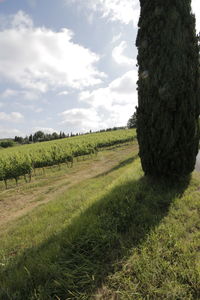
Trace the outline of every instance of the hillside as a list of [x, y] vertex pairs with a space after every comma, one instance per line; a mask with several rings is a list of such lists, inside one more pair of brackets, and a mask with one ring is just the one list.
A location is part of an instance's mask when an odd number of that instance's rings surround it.
[[20, 178], [23, 176], [25, 181], [31, 181], [33, 173], [39, 168], [51, 167], [56, 165], [61, 166], [61, 164], [66, 164], [70, 167], [72, 167], [75, 158], [96, 154], [101, 149], [109, 146], [121, 144], [132, 141], [136, 138], [136, 131], [131, 129], [129, 130], [119, 130], [115, 131], [90, 134], [86, 136], [80, 136], [71, 138], [67, 138], [53, 141], [37, 143], [15, 147], [7, 149], [1, 150], [0, 165], [0, 181], [4, 182], [6, 190], [8, 187], [8, 180], [15, 180], [17, 186]]
[[20, 180], [18, 188], [11, 182], [8, 190], [2, 189], [0, 195], [1, 228], [0, 233], [1, 244], [0, 261], [0, 299], [120, 299], [200, 299], [200, 237], [199, 233], [200, 223], [200, 173], [194, 172], [190, 178], [174, 182], [170, 181], [154, 181], [144, 177], [137, 154], [138, 150], [136, 141], [121, 145], [110, 147], [99, 152], [97, 156], [79, 158], [74, 164], [73, 168], [69, 168], [65, 165], [46, 168], [44, 175], [42, 169], [38, 169], [31, 183], [24, 183]]

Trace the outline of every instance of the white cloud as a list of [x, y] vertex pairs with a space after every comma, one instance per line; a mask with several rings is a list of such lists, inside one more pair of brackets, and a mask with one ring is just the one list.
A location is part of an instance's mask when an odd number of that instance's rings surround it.
[[20, 110], [25, 110], [27, 113], [27, 110], [29, 110], [34, 113], [40, 113], [44, 111], [45, 110], [41, 107], [35, 106], [37, 105], [30, 104], [19, 102], [15, 102], [15, 107], [16, 105], [19, 109], [20, 107]]
[[[100, 12], [102, 17], [106, 18], [111, 21], [120, 21], [121, 23], [128, 24], [132, 22], [133, 22], [135, 27], [137, 27], [138, 20], [139, 18], [140, 9], [139, 0], [89, 0], [85, 1], [81, 0], [64, 0], [66, 4], [76, 3], [78, 9], [83, 8], [81, 9], [86, 9], [95, 12]], [[200, 1], [198, 0], [192, 0], [192, 4], [193, 12], [195, 13], [197, 22], [197, 30], [199, 33], [200, 29]]]
[[65, 96], [69, 94], [69, 92], [67, 91], [61, 91], [63, 92], [59, 92], [58, 95], [59, 96]]
[[198, 0], [192, 0], [192, 9], [195, 14], [196, 18], [196, 26], [197, 32], [200, 32], [200, 1]]
[[17, 112], [6, 113], [4, 112], [0, 112], [0, 121], [18, 122], [21, 121], [24, 117], [21, 113]]
[[111, 21], [118, 21], [124, 24], [128, 24], [132, 22], [133, 22], [135, 26], [137, 25], [139, 14], [139, 0], [90, 0], [86, 1], [80, 0], [65, 0], [65, 3], [70, 4], [70, 3], [74, 3], [78, 4], [78, 7], [82, 7], [84, 9], [86, 8], [94, 12], [100, 12], [102, 17], [107, 19]]
[[102, 110], [98, 108], [95, 109], [91, 107], [89, 108], [79, 108], [67, 110], [61, 114], [63, 121], [60, 123], [65, 125], [68, 131], [72, 129], [73, 132], [86, 132], [90, 130], [95, 131], [99, 130], [113, 127], [118, 126], [126, 126], [128, 120], [134, 111], [134, 107], [132, 103], [131, 104], [121, 105], [116, 104], [112, 106], [112, 110], [108, 112]]
[[98, 130], [96, 129], [102, 128], [103, 124], [101, 123], [101, 119], [96, 110], [92, 108], [73, 108], [75, 109], [71, 109], [67, 110], [60, 114], [61, 115], [63, 119], [62, 124], [64, 124], [68, 126], [69, 127], [73, 127], [75, 131], [76, 130], [81, 132], [85, 132], [91, 129], [94, 130]]
[[2, 98], [7, 98], [12, 97], [17, 95], [19, 93], [15, 90], [9, 89], [6, 89], [1, 95]]
[[120, 95], [130, 95], [132, 98], [132, 95], [136, 93], [136, 84], [138, 77], [137, 71], [133, 70], [128, 72], [127, 72], [122, 76], [114, 80], [110, 83], [109, 87], [111, 91], [119, 94]]
[[100, 88], [92, 91], [84, 91], [80, 93], [80, 101], [86, 102], [87, 103], [96, 108], [99, 107], [112, 111], [113, 105], [120, 104], [124, 106], [124, 105], [131, 104], [137, 104], [137, 94], [136, 87], [137, 75], [137, 71], [133, 70], [128, 72], [127, 72], [122, 76], [112, 81], [108, 86], [104, 88]]
[[31, 27], [33, 26], [33, 22], [29, 15], [24, 12], [20, 10], [15, 14], [6, 15], [0, 14], [0, 26], [1, 30], [6, 29], [18, 28], [18, 29], [26, 27]]
[[86, 90], [80, 93], [79, 100], [83, 103], [89, 105], [89, 108], [76, 108], [67, 110], [61, 113], [62, 120], [61, 124], [65, 124], [69, 128], [73, 128], [73, 131], [80, 132], [84, 132], [90, 130], [90, 129], [95, 130], [117, 126], [126, 126], [128, 120], [135, 110], [135, 106], [137, 105], [137, 94], [136, 87], [137, 75], [137, 71], [129, 71], [122, 76], [112, 81], [107, 87], [103, 88], [99, 88], [92, 91]]
[[[112, 81], [108, 86], [104, 88], [100, 88], [92, 91], [87, 90], [80, 93], [80, 101], [91, 106], [87, 109], [85, 115], [83, 115], [83, 119], [82, 123], [84, 124], [84, 120], [87, 120], [90, 111], [96, 113], [92, 113], [93, 117], [95, 114], [99, 117], [95, 127], [89, 127], [92, 129], [98, 129], [111, 127], [118, 126], [126, 126], [128, 120], [135, 110], [135, 106], [137, 105], [137, 94], [136, 87], [137, 75], [137, 71], [133, 70], [125, 73], [124, 75]], [[66, 117], [67, 121], [70, 116], [71, 111]], [[79, 122], [76, 123], [79, 124]]]
[[44, 111], [44, 109], [39, 107], [35, 108], [34, 109], [34, 106], [32, 110], [37, 113], [40, 113]]
[[114, 47], [113, 51], [112, 52], [112, 56], [115, 61], [120, 65], [125, 66], [135, 67], [136, 63], [136, 60], [125, 55], [124, 52], [127, 49], [128, 45], [126, 41], [122, 41], [118, 46]]
[[122, 35], [120, 32], [118, 35], [114, 35], [111, 42], [113, 44], [120, 40], [122, 36]]
[[11, 27], [16, 28], [22, 29], [25, 28], [30, 27], [30, 29], [33, 25], [33, 22], [29, 15], [28, 15], [22, 11], [18, 11], [15, 15], [11, 16], [10, 15], [11, 23]]
[[11, 129], [2, 127], [0, 129], [0, 138], [13, 138], [15, 136], [24, 136], [24, 132], [23, 134], [20, 130], [12, 128]]
[[38, 98], [39, 96], [39, 95], [36, 91], [30, 90], [17, 90], [11, 89], [7, 89], [3, 92], [2, 92], [0, 96], [3, 98], [10, 98], [14, 97], [19, 99], [20, 97], [20, 99], [33, 100]]
[[136, 105], [136, 99], [132, 99], [132, 103], [128, 103], [125, 105], [113, 105], [112, 110], [110, 113], [108, 126], [106, 127], [122, 126], [126, 126], [128, 121], [128, 120], [135, 110], [134, 101]]
[[58, 133], [58, 131], [52, 128], [44, 127], [35, 127], [33, 128], [32, 129], [33, 134], [34, 133], [38, 131], [41, 131], [47, 134], [51, 134], [55, 132]]
[[34, 89], [41, 92], [45, 92], [50, 89], [55, 89], [59, 87], [66, 86], [77, 89], [81, 89], [88, 86], [92, 86], [101, 83], [102, 78], [106, 75], [96, 69], [95, 65], [101, 57], [80, 45], [73, 42], [73, 33], [69, 30], [65, 28], [57, 32], [43, 27], [42, 28], [34, 27], [31, 18], [23, 12], [20, 11], [10, 19], [10, 27], [5, 28], [0, 31], [0, 79], [4, 78], [18, 84], [24, 89]]

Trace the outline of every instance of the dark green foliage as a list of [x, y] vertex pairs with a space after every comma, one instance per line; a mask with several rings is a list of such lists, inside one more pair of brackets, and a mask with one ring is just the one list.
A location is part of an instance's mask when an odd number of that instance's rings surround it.
[[2, 140], [0, 143], [0, 147], [6, 148], [14, 146], [14, 144], [13, 140]]
[[128, 121], [127, 124], [127, 126], [130, 130], [132, 128], [136, 128], [137, 122], [137, 114], [135, 111], [134, 113]]
[[188, 174], [193, 171], [198, 150], [199, 138], [199, 124], [198, 120], [200, 111], [200, 90], [198, 61], [199, 53], [197, 38], [195, 31], [195, 18], [191, 11], [191, 0], [141, 0], [141, 13], [139, 23], [139, 29], [136, 44], [138, 48], [138, 63], [139, 67], [138, 96], [139, 102], [137, 112], [138, 121], [137, 124], [137, 132], [140, 151], [140, 155], [143, 169], [146, 175], [161, 176], [175, 175], [176, 176]]

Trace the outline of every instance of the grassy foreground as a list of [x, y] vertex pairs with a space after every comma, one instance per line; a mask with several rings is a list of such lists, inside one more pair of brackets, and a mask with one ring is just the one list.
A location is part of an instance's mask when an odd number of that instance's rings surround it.
[[191, 178], [186, 178], [179, 182], [155, 182], [143, 176], [139, 160], [131, 153], [112, 169], [93, 178], [84, 180], [50, 202], [34, 210], [0, 233], [1, 244], [0, 249], [0, 299], [42, 299], [159, 299], [200, 299], [200, 177], [199, 173], [193, 173]]

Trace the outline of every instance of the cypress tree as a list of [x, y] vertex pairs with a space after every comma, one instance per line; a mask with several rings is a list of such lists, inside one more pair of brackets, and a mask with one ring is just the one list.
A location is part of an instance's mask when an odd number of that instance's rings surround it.
[[138, 26], [139, 28], [136, 43], [138, 50], [138, 66], [139, 64], [137, 123], [137, 132], [139, 147], [139, 153], [143, 169], [146, 175], [156, 176], [175, 176], [188, 175], [194, 169], [199, 143], [199, 128], [200, 98], [199, 53], [197, 37], [195, 29], [195, 17], [191, 11], [191, 0], [140, 0], [141, 12]]
[[137, 115], [135, 111], [134, 113], [129, 119], [127, 123], [127, 127], [130, 129], [131, 128], [136, 128], [137, 122]]

